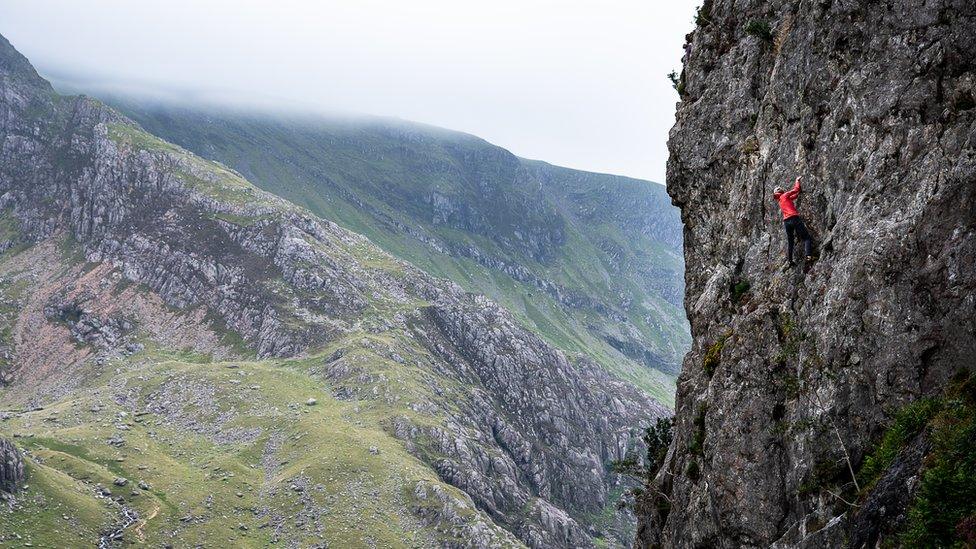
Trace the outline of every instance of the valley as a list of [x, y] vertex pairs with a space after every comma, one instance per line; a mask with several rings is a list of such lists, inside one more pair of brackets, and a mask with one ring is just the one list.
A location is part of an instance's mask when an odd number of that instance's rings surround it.
[[0, 38], [0, 155], [0, 210], [4, 211], [0, 283], [2, 291], [0, 437], [10, 455], [0, 463], [0, 477], [12, 481], [0, 519], [0, 544], [31, 546], [224, 543], [243, 546], [564, 547], [628, 545], [634, 517], [615, 512], [616, 498], [631, 482], [610, 470], [613, 462], [641, 449], [639, 426], [669, 412], [636, 386], [614, 376], [585, 354], [566, 354], [532, 332], [502, 306], [388, 254], [366, 238], [255, 186], [237, 171], [154, 136], [96, 99], [58, 94], [8, 42]]

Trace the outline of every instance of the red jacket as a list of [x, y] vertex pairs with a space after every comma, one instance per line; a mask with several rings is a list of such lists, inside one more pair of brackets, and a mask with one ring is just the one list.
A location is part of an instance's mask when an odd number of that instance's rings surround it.
[[773, 197], [777, 200], [782, 211], [784, 220], [799, 215], [793, 202], [797, 197], [801, 191], [800, 184], [798, 180], [791, 190], [781, 193], [774, 193]]

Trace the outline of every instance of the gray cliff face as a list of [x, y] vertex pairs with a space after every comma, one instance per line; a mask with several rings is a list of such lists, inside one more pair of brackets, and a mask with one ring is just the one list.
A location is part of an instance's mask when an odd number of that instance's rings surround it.
[[[632, 439], [631, 428], [665, 412], [632, 387], [615, 380], [587, 360], [574, 361], [517, 325], [506, 310], [382, 253], [366, 240], [251, 186], [236, 173], [151, 136], [114, 111], [89, 98], [58, 96], [5, 40], [0, 40], [0, 210], [12, 212], [25, 245], [65, 233], [82, 247], [86, 261], [120, 270], [126, 280], [143, 285], [178, 312], [204, 307], [209, 317], [241, 337], [242, 345], [259, 357], [292, 357], [358, 330], [391, 336], [390, 360], [401, 363], [409, 357], [450, 387], [416, 409], [418, 414], [438, 412], [450, 418], [446, 423], [415, 425], [406, 415], [388, 428], [447, 482], [464, 490], [482, 511], [532, 547], [576, 547], [592, 545], [592, 533], [578, 521], [610, 504], [609, 488], [617, 481], [606, 465], [640, 443]], [[107, 321], [98, 319], [89, 301], [57, 295], [44, 308], [47, 321], [67, 323], [76, 342], [99, 348], [112, 348], [132, 326], [123, 315]], [[45, 372], [31, 363], [13, 363], [2, 377], [11, 384], [65, 374], [60, 364]], [[326, 368], [329, 379], [339, 381], [357, 374], [340, 353]], [[497, 535], [483, 528], [465, 534], [467, 546], [491, 546]], [[415, 495], [423, 500], [447, 497], [434, 486]], [[364, 393], [361, 398], [398, 398]]]
[[[547, 502], [554, 500], [566, 502], [566, 507], [584, 513], [600, 513], [590, 494], [605, 493], [602, 469], [637, 445], [636, 437], [614, 426], [620, 417], [633, 416], [629, 403], [642, 398], [634, 388], [616, 380], [585, 358], [572, 365], [563, 354], [542, 344], [540, 339], [512, 322], [505, 311], [479, 295], [463, 307], [456, 304], [426, 308], [424, 321], [413, 326], [418, 339], [453, 367], [459, 382], [474, 388], [469, 410], [452, 419], [446, 429], [435, 428], [426, 433], [434, 442], [434, 451], [447, 456], [434, 462], [441, 477], [475, 495], [475, 501], [503, 517], [509, 514], [506, 510], [527, 509], [532, 520], [524, 524], [509, 523], [531, 547], [559, 546], [574, 547], [588, 546], [588, 537], [569, 515]], [[579, 450], [610, 431], [619, 433], [597, 452]], [[500, 457], [484, 450], [493, 439], [504, 452]], [[451, 436], [451, 432], [479, 432], [466, 440]], [[472, 469], [460, 456], [472, 456], [480, 466]], [[538, 459], [548, 455], [566, 456], [565, 460]], [[668, 413], [663, 407], [654, 407], [655, 416]], [[476, 424], [465, 425], [464, 418], [479, 418]], [[519, 478], [530, 490], [511, 482]], [[606, 411], [597, 417], [591, 411], [597, 409]], [[589, 389], [579, 390], [578, 383]]]
[[[706, 0], [686, 49], [677, 119], [669, 140], [668, 189], [685, 222], [686, 299], [694, 341], [679, 377], [674, 442], [641, 510], [638, 546], [733, 547], [870, 545], [901, 519], [920, 465], [923, 440], [910, 446], [876, 487], [859, 509], [844, 503], [859, 498], [852, 477], [900, 408], [923, 396], [939, 393], [956, 371], [972, 365], [976, 337], [976, 5], [967, 1], [913, 2], [802, 1], [776, 2]], [[791, 185], [796, 175], [805, 176], [799, 210], [816, 241], [820, 259], [811, 265], [782, 270], [785, 234], [771, 188]]]
[[9, 494], [16, 494], [19, 490], [25, 478], [25, 473], [23, 459], [20, 452], [15, 445], [6, 439], [0, 437], [0, 495]]

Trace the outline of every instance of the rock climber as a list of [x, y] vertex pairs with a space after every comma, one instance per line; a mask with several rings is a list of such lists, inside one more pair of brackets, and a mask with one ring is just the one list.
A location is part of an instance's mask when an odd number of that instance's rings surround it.
[[797, 177], [793, 188], [786, 192], [780, 185], [774, 188], [773, 197], [778, 203], [783, 215], [783, 221], [787, 237], [787, 248], [785, 269], [793, 265], [793, 251], [795, 238], [799, 237], [804, 243], [805, 258], [808, 263], [814, 261], [812, 239], [795, 207], [794, 202], [801, 191], [801, 177]]

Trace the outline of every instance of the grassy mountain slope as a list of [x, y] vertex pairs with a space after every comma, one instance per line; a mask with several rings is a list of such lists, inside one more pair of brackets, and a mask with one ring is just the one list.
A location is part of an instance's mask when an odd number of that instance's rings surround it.
[[203, 156], [233, 167], [259, 186], [364, 235], [394, 255], [500, 302], [554, 345], [571, 352], [588, 354], [610, 370], [650, 391], [660, 401], [671, 402], [673, 390], [672, 376], [689, 341], [681, 300], [683, 293], [680, 221], [662, 186], [639, 180], [571, 170], [519, 158], [476, 137], [427, 126], [387, 120], [317, 119], [251, 115], [216, 109], [186, 108], [109, 97], [105, 98], [150, 131]]
[[623, 481], [608, 465], [642, 448], [633, 428], [666, 412], [634, 386], [616, 379], [586, 357], [569, 357], [520, 325], [503, 307], [391, 256], [364, 238], [253, 185], [237, 172], [150, 134], [96, 99], [59, 95], [4, 38], [0, 37], [0, 430], [4, 451], [26, 464], [27, 481], [7, 475], [9, 460], [0, 461], [4, 503], [0, 508], [0, 544], [40, 546], [117, 545], [144, 542], [155, 545], [401, 547], [587, 547], [628, 542], [634, 517], [612, 512]]
[[[292, 361], [248, 361], [214, 362], [206, 357], [151, 351], [111, 361], [107, 372], [97, 373], [79, 390], [41, 410], [19, 413], [4, 426], [34, 457], [28, 473], [30, 487], [14, 511], [0, 515], [0, 531], [28, 536], [36, 547], [86, 546], [119, 527], [118, 518], [123, 509], [135, 509], [140, 519], [126, 530], [126, 539], [154, 546], [176, 543], [181, 546], [230, 544], [245, 547], [262, 547], [278, 542], [303, 546], [318, 544], [340, 547], [438, 546], [468, 540], [465, 524], [491, 524], [463, 492], [447, 484], [384, 430], [384, 422], [408, 410], [404, 404], [390, 406], [382, 401], [337, 400], [314, 372], [324, 356]], [[391, 373], [382, 360], [354, 344], [353, 349], [372, 373]], [[395, 371], [389, 382], [405, 399], [411, 396], [402, 386], [417, 382]], [[496, 542], [515, 548], [522, 543], [492, 525]], [[456, 523], [423, 517], [458, 512]], [[442, 501], [430, 496], [435, 489], [446, 493]], [[114, 485], [117, 478], [128, 479], [124, 487]], [[443, 533], [431, 527], [440, 522]], [[305, 403], [315, 397], [314, 407]]]

